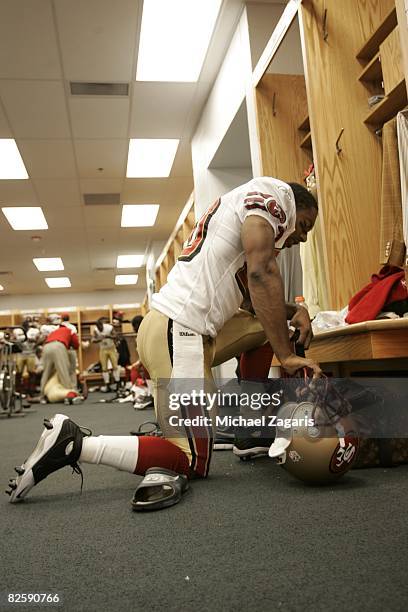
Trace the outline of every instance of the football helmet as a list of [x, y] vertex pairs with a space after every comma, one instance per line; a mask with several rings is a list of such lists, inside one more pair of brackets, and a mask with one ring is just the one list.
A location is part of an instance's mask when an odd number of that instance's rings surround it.
[[24, 342], [26, 339], [26, 335], [23, 329], [21, 328], [14, 328], [13, 331], [13, 341], [16, 342]]
[[53, 313], [54, 314], [49, 314], [47, 317], [47, 321], [49, 324], [57, 326], [61, 324], [61, 317], [59, 314]]
[[40, 335], [40, 330], [36, 328], [32, 327], [34, 328], [29, 328], [26, 333], [27, 339], [31, 341], [37, 341]]
[[347, 428], [347, 434], [344, 429], [345, 419], [334, 426], [320, 408], [310, 401], [299, 402], [288, 402], [282, 405], [277, 414], [275, 439], [269, 450], [269, 456], [276, 459], [279, 464], [292, 475], [301, 480], [313, 484], [327, 484], [340, 478], [352, 467], [357, 455], [359, 444], [358, 436], [354, 433], [352, 428]]

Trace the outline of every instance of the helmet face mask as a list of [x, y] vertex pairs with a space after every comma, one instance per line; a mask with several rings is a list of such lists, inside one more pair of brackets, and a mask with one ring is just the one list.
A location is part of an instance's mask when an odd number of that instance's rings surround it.
[[[297, 478], [311, 484], [327, 484], [340, 478], [351, 468], [357, 455], [358, 447], [358, 437], [352, 433], [345, 434], [340, 426], [334, 426], [328, 419], [322, 410], [310, 402], [303, 402], [299, 403], [289, 402], [278, 409], [276, 437], [269, 451], [269, 456], [276, 459], [283, 468]], [[283, 426], [279, 420], [283, 418]]]

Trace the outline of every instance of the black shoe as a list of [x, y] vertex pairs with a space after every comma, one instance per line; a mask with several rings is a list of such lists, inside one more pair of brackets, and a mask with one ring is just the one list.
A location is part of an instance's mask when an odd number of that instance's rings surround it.
[[270, 447], [274, 440], [273, 438], [263, 438], [252, 437], [248, 438], [235, 438], [233, 449], [233, 453], [243, 460], [247, 460], [256, 457], [267, 456]]
[[16, 502], [22, 500], [31, 489], [50, 474], [66, 466], [71, 466], [74, 471], [82, 475], [82, 471], [77, 463], [81, 453], [83, 437], [91, 435], [89, 429], [85, 432], [67, 416], [57, 413], [51, 420], [44, 419], [45, 428], [34, 450], [26, 461], [21, 466], [14, 468], [19, 477], [9, 480], [10, 491], [6, 491], [10, 496], [10, 502]]
[[154, 407], [154, 403], [153, 398], [151, 395], [144, 395], [146, 396], [141, 395], [143, 396], [138, 396], [135, 400], [133, 406], [135, 410], [144, 410], [148, 408], [152, 408]]

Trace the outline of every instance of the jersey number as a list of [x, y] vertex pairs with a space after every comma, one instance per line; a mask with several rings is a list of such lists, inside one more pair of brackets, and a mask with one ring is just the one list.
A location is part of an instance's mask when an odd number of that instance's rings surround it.
[[221, 202], [220, 197], [212, 206], [208, 208], [204, 214], [195, 225], [189, 237], [184, 244], [182, 252], [178, 259], [180, 261], [190, 261], [199, 253], [201, 249], [207, 234], [209, 224], [212, 218], [218, 209]]

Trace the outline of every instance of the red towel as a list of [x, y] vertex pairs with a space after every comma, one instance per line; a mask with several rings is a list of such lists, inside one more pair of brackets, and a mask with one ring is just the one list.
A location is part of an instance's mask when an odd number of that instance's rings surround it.
[[372, 275], [371, 282], [362, 289], [350, 300], [349, 307], [349, 312], [346, 318], [346, 322], [350, 324], [364, 321], [373, 320], [383, 309], [388, 304], [393, 302], [408, 299], [408, 293], [404, 272], [398, 267], [386, 265], [382, 268], [378, 274]]

